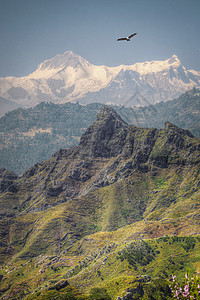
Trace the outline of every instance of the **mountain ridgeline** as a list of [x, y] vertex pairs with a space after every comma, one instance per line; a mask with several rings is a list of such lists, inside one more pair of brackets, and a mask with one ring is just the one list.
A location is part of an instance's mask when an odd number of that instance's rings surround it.
[[[0, 249], [3, 277], [0, 292], [6, 299], [17, 299], [20, 291], [20, 298], [35, 299], [43, 299], [41, 293], [55, 293], [63, 288], [65, 292], [86, 294], [81, 298], [71, 299], [85, 299], [91, 288], [101, 287], [106, 294], [107, 299], [113, 299], [124, 294], [130, 287], [137, 288], [139, 282], [145, 282], [159, 276], [165, 278], [175, 271], [182, 273], [193, 263], [193, 274], [198, 270], [200, 240], [198, 236], [200, 208], [199, 202], [200, 178], [200, 140], [189, 131], [180, 128], [167, 121], [163, 129], [143, 128], [128, 124], [111, 107], [102, 106], [96, 120], [81, 137], [78, 146], [56, 152], [50, 159], [36, 164], [19, 177], [12, 172], [1, 169], [0, 226]], [[173, 253], [166, 252], [173, 247]], [[180, 253], [183, 260], [179, 260]]]
[[24, 107], [30, 107], [38, 104], [43, 101], [50, 101], [56, 104], [63, 104], [67, 102], [71, 102], [78, 101], [84, 105], [95, 102], [103, 104], [124, 105], [129, 102], [131, 106], [138, 105], [137, 99], [132, 96], [137, 92], [143, 96], [142, 105], [152, 104], [162, 101], [168, 101], [195, 87], [199, 87], [200, 72], [193, 70], [187, 70], [181, 63], [177, 56], [175, 55], [163, 61], [139, 62], [132, 65], [123, 65], [114, 67], [102, 66], [95, 66], [70, 50], [61, 55], [58, 55], [41, 63], [33, 73], [20, 78], [14, 77], [0, 78], [0, 96], [4, 98], [15, 102]]
[[[29, 168], [36, 163], [50, 158], [57, 150], [79, 145], [80, 138], [87, 128], [94, 122], [101, 107], [101, 103], [94, 103], [83, 106], [78, 103], [74, 104], [70, 103], [63, 104], [41, 103], [35, 107], [28, 109], [21, 108], [6, 114], [0, 121], [0, 167], [13, 171], [18, 174], [22, 174]], [[196, 88], [182, 95], [177, 99], [166, 102], [162, 102], [154, 105], [137, 108], [135, 107], [111, 106], [127, 123], [142, 127], [157, 128], [164, 128], [166, 120], [182, 128], [190, 130], [195, 136], [200, 137], [200, 92]], [[140, 100], [140, 95], [137, 95], [138, 101]]]

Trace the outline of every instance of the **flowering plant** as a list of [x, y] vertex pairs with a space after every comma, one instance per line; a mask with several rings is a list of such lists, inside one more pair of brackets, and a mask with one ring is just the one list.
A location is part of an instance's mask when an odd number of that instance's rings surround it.
[[169, 286], [173, 295], [173, 298], [171, 299], [176, 299], [183, 300], [181, 299], [194, 300], [200, 300], [200, 280], [196, 278], [193, 278], [189, 279], [188, 274], [187, 272], [183, 281], [180, 285], [176, 280], [176, 276], [174, 275], [172, 275], [172, 282]]

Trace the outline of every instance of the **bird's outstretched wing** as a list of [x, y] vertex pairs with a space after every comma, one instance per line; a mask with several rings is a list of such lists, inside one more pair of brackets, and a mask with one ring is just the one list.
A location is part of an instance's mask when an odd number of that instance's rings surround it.
[[126, 40], [128, 39], [125, 38], [118, 38], [117, 41]]
[[138, 33], [133, 33], [135, 34], [132, 34], [128, 37], [129, 39], [136, 35]]

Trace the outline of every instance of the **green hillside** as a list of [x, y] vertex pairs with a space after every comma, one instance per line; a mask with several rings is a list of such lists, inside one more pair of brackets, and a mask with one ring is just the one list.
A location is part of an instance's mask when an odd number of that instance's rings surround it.
[[178, 98], [171, 101], [161, 102], [153, 106], [148, 106], [138, 109], [135, 118], [135, 122], [132, 120], [135, 124], [139, 126], [159, 128], [163, 128], [165, 121], [169, 121], [178, 126], [185, 129], [189, 129], [195, 136], [200, 137], [200, 108], [199, 110], [200, 104], [200, 90], [194, 88], [193, 90], [189, 91], [182, 95]]
[[42, 103], [33, 108], [27, 109], [20, 108], [8, 113], [0, 119], [0, 131], [1, 135], [0, 146], [0, 166], [13, 171], [18, 174], [22, 174], [26, 170], [37, 162], [50, 158], [52, 154], [62, 148], [66, 148], [78, 144], [80, 137], [90, 124], [94, 122], [101, 105], [96, 104], [92, 104], [85, 107], [78, 104], [73, 104], [69, 103], [62, 105], [56, 105], [52, 103]]
[[37, 164], [25, 172], [23, 176], [17, 177], [11, 172], [1, 169], [1, 186], [0, 207], [1, 211], [0, 230], [1, 243], [0, 248], [1, 267], [0, 276], [1, 280], [0, 291], [2, 299], [118, 299], [172, 299], [168, 284], [172, 274], [176, 274], [178, 279], [182, 278], [188, 269], [192, 277], [200, 273], [200, 242], [199, 231], [200, 199], [199, 194], [200, 184], [200, 140], [187, 131], [167, 121], [163, 129], [143, 128], [128, 124], [111, 108], [103, 106], [95, 121], [82, 135], [78, 146], [56, 152], [50, 159]]

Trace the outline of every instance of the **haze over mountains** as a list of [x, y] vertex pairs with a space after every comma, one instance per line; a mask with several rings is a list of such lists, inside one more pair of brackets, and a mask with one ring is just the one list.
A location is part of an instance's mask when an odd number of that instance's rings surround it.
[[0, 96], [4, 98], [15, 102], [25, 107], [31, 107], [43, 101], [49, 101], [55, 103], [78, 102], [85, 104], [95, 102], [106, 104], [124, 104], [128, 106], [142, 106], [172, 99], [178, 96], [191, 88], [200, 86], [200, 72], [193, 70], [187, 70], [181, 63], [176, 54], [164, 61], [157, 61], [138, 63], [129, 66], [123, 65], [115, 67], [101, 66], [96, 66], [90, 63], [75, 53], [68, 51], [61, 55], [56, 55], [54, 58], [46, 60], [37, 67], [36, 71], [27, 76], [18, 78], [12, 77], [0, 78]]

